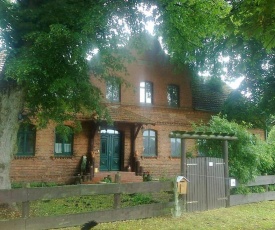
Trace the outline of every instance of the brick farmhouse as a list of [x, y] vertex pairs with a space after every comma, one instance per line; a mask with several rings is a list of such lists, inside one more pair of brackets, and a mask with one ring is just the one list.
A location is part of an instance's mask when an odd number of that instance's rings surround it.
[[[210, 117], [218, 111], [226, 94], [210, 91], [201, 86], [196, 86], [191, 80], [191, 76], [187, 68], [180, 72], [176, 72], [171, 64], [170, 64], [157, 46], [143, 55], [138, 56], [135, 62], [127, 65], [129, 75], [125, 77], [130, 86], [120, 85], [115, 79], [106, 83], [91, 76], [91, 81], [102, 90], [103, 102], [109, 112], [112, 122], [98, 121], [91, 117], [81, 118], [82, 132], [71, 134], [67, 139], [63, 138], [57, 133], [55, 124], [51, 123], [43, 130], [35, 130], [35, 124], [21, 127], [18, 134], [18, 151], [12, 161], [11, 170], [11, 181], [16, 182], [31, 182], [35, 181], [44, 182], [73, 183], [75, 176], [80, 173], [83, 156], [87, 156], [87, 163], [84, 171], [88, 173], [119, 171], [149, 171], [154, 177], [165, 177], [178, 174], [180, 170], [180, 139], [169, 138], [169, 132], [179, 130], [192, 130], [192, 122], [208, 122]], [[194, 141], [190, 139], [187, 143], [187, 151], [193, 154], [197, 154]]]

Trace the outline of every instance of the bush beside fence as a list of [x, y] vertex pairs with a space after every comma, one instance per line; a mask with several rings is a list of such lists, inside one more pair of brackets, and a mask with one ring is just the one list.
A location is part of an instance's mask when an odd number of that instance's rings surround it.
[[232, 195], [230, 197], [230, 206], [232, 206], [250, 203], [257, 202], [272, 200], [275, 200], [275, 191], [270, 191], [269, 192], [269, 187], [272, 186], [272, 190], [274, 189], [275, 180], [275, 176], [273, 175], [269, 175], [267, 176], [260, 176], [256, 178], [255, 179], [255, 180], [250, 182], [246, 185], [244, 185], [248, 187], [255, 186], [264, 186], [264, 188], [265, 192], [257, 193], [242, 194]]

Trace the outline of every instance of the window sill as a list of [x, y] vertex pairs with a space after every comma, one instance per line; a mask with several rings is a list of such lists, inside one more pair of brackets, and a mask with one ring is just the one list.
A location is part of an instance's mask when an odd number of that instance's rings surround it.
[[26, 160], [27, 159], [32, 159], [37, 158], [35, 156], [31, 155], [32, 156], [24, 155], [26, 156], [22, 155], [18, 156], [19, 155], [15, 156], [14, 157], [15, 160], [22, 159]]
[[172, 159], [180, 159], [182, 157], [178, 156], [169, 156], [170, 161]]
[[141, 156], [141, 159], [158, 159], [158, 156]]
[[65, 156], [59, 155], [61, 156], [51, 156], [50, 158], [54, 160], [55, 159], [71, 159], [75, 157], [73, 156], [67, 156], [63, 155]]
[[151, 103], [144, 103], [140, 102], [140, 105], [146, 107], [152, 107], [154, 105]]

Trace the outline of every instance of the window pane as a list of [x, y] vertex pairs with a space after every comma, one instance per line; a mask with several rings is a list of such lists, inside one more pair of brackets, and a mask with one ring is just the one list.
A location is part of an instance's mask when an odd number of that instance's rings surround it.
[[18, 136], [17, 142], [18, 148], [18, 152], [17, 150], [18, 154], [21, 153], [19, 154], [24, 154], [24, 133], [20, 133]]
[[62, 143], [55, 143], [55, 153], [60, 154], [62, 153]]
[[145, 87], [144, 86], [142, 87], [141, 85], [140, 90], [140, 101], [141, 103], [145, 103]]
[[148, 136], [149, 135], [149, 131], [147, 130], [146, 129], [143, 133], [143, 136]]
[[26, 145], [25, 147], [26, 153], [33, 154], [34, 152], [34, 143], [35, 139], [34, 138], [34, 134], [32, 133], [28, 133], [27, 137], [26, 138]]
[[146, 86], [145, 87], [146, 93], [145, 102], [149, 104], [153, 103], [152, 102], [152, 88], [151, 83], [147, 82], [146, 81]]
[[106, 99], [111, 100], [112, 96], [112, 85], [109, 83], [107, 83], [106, 88]]
[[71, 153], [71, 144], [64, 144], [64, 153]]
[[146, 103], [151, 104], [152, 102], [152, 83], [148, 82], [141, 82], [140, 85], [140, 102], [142, 103]]
[[150, 143], [149, 144], [150, 148], [149, 146], [150, 150], [149, 154], [152, 155], [156, 155], [156, 147], [155, 138], [150, 138]]
[[148, 156], [150, 151], [149, 146], [149, 142], [147, 137], [144, 137], [143, 140], [143, 146], [144, 150], [143, 148], [143, 154], [147, 156]]
[[150, 136], [153, 137], [155, 136], [155, 131], [150, 130], [149, 133], [150, 131]]

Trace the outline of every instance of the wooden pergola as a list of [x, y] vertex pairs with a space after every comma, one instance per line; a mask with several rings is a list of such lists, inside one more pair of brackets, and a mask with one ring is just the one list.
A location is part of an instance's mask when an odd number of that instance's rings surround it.
[[185, 177], [187, 176], [187, 166], [186, 149], [186, 145], [185, 140], [188, 139], [193, 139], [200, 140], [198, 139], [209, 140], [220, 140], [222, 141], [223, 151], [224, 167], [225, 189], [225, 194], [227, 198], [226, 206], [229, 207], [229, 205], [230, 199], [229, 201], [230, 193], [230, 188], [228, 179], [229, 177], [228, 154], [228, 141], [238, 140], [234, 133], [221, 133], [205, 132], [201, 132], [179, 131], [174, 131], [170, 133], [169, 137], [172, 138], [180, 138], [181, 140], [181, 175]]

